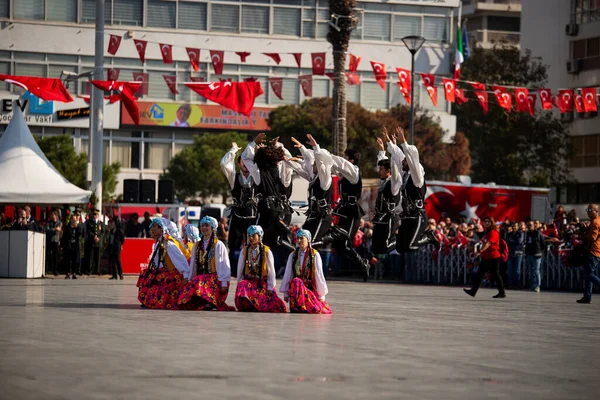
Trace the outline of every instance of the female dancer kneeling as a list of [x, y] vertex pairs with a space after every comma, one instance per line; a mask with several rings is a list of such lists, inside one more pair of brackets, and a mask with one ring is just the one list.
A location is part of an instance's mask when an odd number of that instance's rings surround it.
[[266, 245], [262, 244], [263, 230], [259, 225], [252, 225], [247, 229], [248, 239], [248, 244], [243, 248], [239, 258], [237, 269], [237, 280], [238, 282], [235, 297], [235, 304], [238, 311], [273, 312], [287, 312], [286, 305], [278, 296], [275, 288], [276, 282], [273, 255], [271, 251]]
[[147, 269], [143, 270], [140, 274], [137, 285], [139, 288], [138, 299], [142, 305], [149, 308], [164, 309], [175, 309], [183, 285], [184, 275], [188, 275], [189, 269], [188, 262], [173, 238], [167, 233], [167, 228], [169, 221], [163, 218], [154, 218], [150, 225], [150, 234], [156, 241], [153, 247], [152, 255]]
[[186, 282], [178, 301], [178, 309], [209, 310], [216, 309], [220, 311], [235, 311], [234, 307], [228, 306], [225, 302], [228, 296], [231, 272], [227, 248], [223, 243], [216, 238], [217, 220], [209, 216], [204, 216], [200, 222], [203, 238], [195, 244], [191, 252], [190, 267]]
[[311, 233], [306, 230], [300, 230], [296, 232], [296, 238], [297, 248], [289, 255], [285, 272], [280, 289], [284, 296], [284, 300], [289, 302], [290, 312], [306, 313], [313, 314], [333, 314], [325, 299], [328, 289], [323, 273], [321, 257], [317, 250], [313, 249], [310, 245], [311, 239]]

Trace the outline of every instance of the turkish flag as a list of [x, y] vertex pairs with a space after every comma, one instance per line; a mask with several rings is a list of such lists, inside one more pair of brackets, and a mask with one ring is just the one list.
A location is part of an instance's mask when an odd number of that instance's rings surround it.
[[429, 86], [426, 88], [434, 106], [437, 106], [437, 87], [433, 86]]
[[480, 91], [484, 91], [486, 90], [485, 85], [477, 82], [469, 82], [469, 84], [475, 89], [473, 90]]
[[488, 96], [487, 92], [482, 92], [484, 91], [480, 92], [475, 92], [475, 94], [485, 114], [489, 113], [488, 112]]
[[139, 97], [139, 96], [144, 95], [148, 95], [149, 81], [149, 73], [144, 73], [134, 72], [132, 73], [134, 81], [139, 82], [141, 82], [141, 86], [138, 89], [134, 94]]
[[349, 69], [350, 72], [356, 72], [359, 64], [362, 58], [353, 54], [350, 54]]
[[450, 102], [453, 103], [455, 102], [456, 84], [456, 80], [443, 78], [444, 91], [445, 95], [445, 99]]
[[583, 88], [582, 91], [582, 95], [584, 100], [585, 110], [587, 112], [596, 112], [598, 109], [596, 99], [596, 89], [594, 88]]
[[411, 86], [411, 74], [409, 70], [404, 69], [400, 68], [396, 68], [396, 71], [398, 75], [399, 81], [399, 85], [407, 90], [409, 90]]
[[116, 54], [119, 48], [121, 43], [122, 37], [117, 35], [110, 35], [108, 50], [107, 50], [109, 54], [114, 55]]
[[299, 68], [301, 68], [301, 59], [302, 53], [290, 53], [293, 55], [296, 62]]
[[312, 79], [312, 75], [304, 75], [302, 76], [298, 76], [298, 78], [304, 94], [304, 96], [308, 97], [312, 97], [312, 85], [313, 81]]
[[551, 110], [552, 108], [552, 96], [551, 91], [550, 89], [542, 88], [538, 89], [538, 90], [540, 97], [540, 101], [543, 109], [546, 110]]
[[279, 65], [281, 61], [281, 58], [279, 54], [277, 53], [262, 53], [265, 55], [271, 58], [275, 61], [277, 65]]
[[427, 91], [431, 99], [434, 106], [437, 106], [437, 88], [433, 86], [435, 81], [435, 77], [431, 74], [426, 74], [422, 73], [420, 74], [422, 78]]
[[147, 41], [142, 40], [134, 39], [134, 43], [140, 59], [143, 64], [145, 61], [145, 54], [147, 45]]
[[282, 93], [282, 88], [283, 82], [282, 78], [268, 78], [271, 88], [276, 96], [281, 100], [283, 100]]
[[[139, 108], [133, 93], [139, 91], [142, 85], [140, 82], [103, 81], [91, 80], [91, 83], [98, 88], [104, 91], [118, 91], [120, 99], [125, 107], [127, 111], [136, 125], [139, 125], [140, 117]], [[105, 97], [113, 104], [116, 100], [115, 95]]]
[[185, 83], [189, 88], [207, 99], [217, 103], [227, 108], [250, 117], [256, 97], [260, 96], [263, 92], [260, 82], [214, 82], [212, 83]]
[[222, 74], [223, 67], [224, 61], [224, 51], [216, 50], [210, 50], [211, 61], [212, 63], [215, 74], [220, 75]]
[[583, 96], [580, 94], [576, 94], [574, 100], [576, 111], [576, 112], [580, 113], [584, 113], [585, 111], [585, 106]]
[[114, 69], [110, 68], [108, 69], [107, 70], [107, 80], [111, 81], [115, 81], [118, 80], [120, 73], [120, 69]]
[[348, 84], [348, 85], [352, 86], [353, 85], [360, 85], [360, 76], [358, 73], [352, 72], [346, 72], [346, 76]]
[[159, 42], [159, 45], [163, 61], [166, 64], [171, 64], [173, 63], [172, 50], [172, 45], [168, 44], [160, 44]]
[[410, 92], [407, 88], [403, 86], [401, 82], [397, 82], [398, 87], [402, 94], [405, 99], [406, 103], [410, 105], [411, 99]]
[[524, 88], [515, 88], [514, 90], [516, 101], [516, 111], [521, 112], [529, 112], [529, 107], [528, 96], [529, 94], [528, 89]]
[[468, 100], [465, 96], [464, 91], [463, 89], [456, 89], [455, 92], [455, 96], [456, 102], [460, 105], [465, 103], [469, 101]]
[[166, 83], [170, 90], [173, 94], [179, 94], [179, 93], [176, 86], [177, 82], [177, 78], [176, 75], [163, 75], [163, 77]]
[[3, 81], [17, 85], [28, 91], [34, 95], [45, 101], [73, 102], [73, 99], [59, 78], [46, 78], [0, 74], [0, 81]]
[[[246, 62], [246, 58], [252, 53], [246, 52], [236, 52], [236, 53], [240, 58], [241, 62]], [[212, 55], [212, 52], [211, 53]]]
[[335, 81], [335, 77], [334, 73], [330, 72], [326, 72], [325, 74], [331, 81]]
[[505, 109], [509, 112], [511, 111], [512, 107], [512, 96], [508, 93], [506, 92], [506, 88], [501, 86], [492, 86], [495, 96], [500, 107]]
[[561, 113], [569, 112], [573, 111], [574, 92], [571, 88], [567, 90], [559, 90], [558, 98], [557, 102]]
[[375, 75], [375, 78], [377, 82], [384, 91], [386, 90], [386, 82], [385, 82], [387, 78], [386, 68], [385, 64], [379, 63], [374, 61], [370, 61], [372, 67]]
[[188, 55], [191, 64], [194, 70], [194, 71], [198, 72], [199, 70], [200, 49], [186, 47], [186, 51]]
[[535, 115], [535, 106], [537, 97], [536, 94], [529, 93], [528, 96], [528, 109], [529, 113], [533, 116]]
[[193, 82], [205, 82], [205, 78], [203, 77], [190, 77], [190, 80]]
[[315, 75], [324, 75], [325, 71], [326, 55], [326, 53], [322, 52], [324, 53], [311, 53], [312, 67], [312, 74]]

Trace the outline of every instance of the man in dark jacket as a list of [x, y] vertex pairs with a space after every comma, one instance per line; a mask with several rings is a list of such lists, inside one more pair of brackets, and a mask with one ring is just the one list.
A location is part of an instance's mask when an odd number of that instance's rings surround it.
[[531, 290], [538, 292], [540, 292], [541, 276], [541, 260], [545, 245], [544, 237], [541, 232], [535, 229], [535, 225], [533, 220], [529, 220], [527, 224], [528, 229], [526, 233], [525, 251], [528, 267], [532, 281]]
[[99, 210], [94, 210], [92, 218], [85, 222], [85, 246], [84, 253], [87, 263], [87, 275], [95, 274], [99, 274], [99, 267], [103, 237], [105, 232], [104, 224], [99, 220]]
[[515, 289], [520, 287], [521, 275], [521, 268], [522, 260], [525, 248], [525, 233], [519, 229], [519, 224], [515, 222], [510, 233], [508, 233], [506, 241], [509, 249], [508, 268], [508, 284], [510, 288]]
[[62, 222], [58, 218], [58, 213], [55, 209], [51, 214], [51, 220], [47, 223], [45, 228], [46, 232], [46, 275], [51, 273], [55, 276], [57, 276], [58, 253], [60, 240], [60, 235], [62, 228]]

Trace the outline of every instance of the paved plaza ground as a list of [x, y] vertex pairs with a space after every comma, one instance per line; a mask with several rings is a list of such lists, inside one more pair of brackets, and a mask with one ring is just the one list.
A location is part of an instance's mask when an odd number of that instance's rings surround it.
[[[577, 293], [508, 292], [507, 300], [491, 299], [496, 291], [482, 289], [475, 300], [467, 296], [461, 288], [354, 282], [330, 282], [328, 300], [335, 314], [331, 316], [263, 314], [147, 310], [139, 307], [134, 277], [116, 282], [100, 278], [69, 281], [58, 279], [32, 280], [0, 280], [0, 399], [401, 399], [600, 399], [600, 295], [592, 305], [576, 305]], [[233, 304], [232, 291], [228, 303]]]

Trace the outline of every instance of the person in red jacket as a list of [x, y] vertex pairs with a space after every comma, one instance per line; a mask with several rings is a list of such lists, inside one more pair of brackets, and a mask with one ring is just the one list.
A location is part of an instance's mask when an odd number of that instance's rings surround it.
[[471, 289], [463, 289], [466, 293], [473, 297], [475, 297], [485, 273], [489, 271], [492, 279], [495, 279], [499, 293], [493, 298], [505, 298], [506, 296], [502, 279], [499, 273], [499, 267], [501, 258], [500, 247], [500, 235], [493, 217], [485, 217], [483, 221], [484, 225], [485, 235], [481, 242], [482, 247], [479, 253], [482, 260], [480, 264]]

